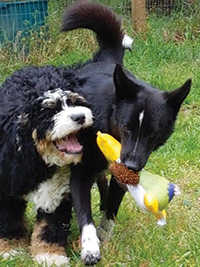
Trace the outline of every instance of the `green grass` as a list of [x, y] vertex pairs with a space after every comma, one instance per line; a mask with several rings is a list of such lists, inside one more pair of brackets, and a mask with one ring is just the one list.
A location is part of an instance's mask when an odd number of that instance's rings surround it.
[[[120, 207], [112, 240], [101, 247], [103, 258], [97, 266], [151, 267], [160, 266], [167, 267], [171, 266], [196, 267], [200, 266], [200, 215], [199, 211], [200, 199], [200, 68], [200, 36], [198, 31], [200, 23], [198, 17], [184, 17], [180, 15], [175, 15], [171, 17], [158, 17], [152, 16], [148, 18], [148, 30], [145, 36], [135, 35], [135, 40], [132, 52], [126, 52], [124, 65], [138, 77], [163, 90], [172, 90], [183, 84], [188, 78], [192, 78], [192, 89], [180, 111], [174, 132], [165, 145], [160, 148], [150, 156], [146, 169], [154, 173], [163, 175], [173, 182], [179, 184], [182, 194], [173, 200], [167, 208], [168, 222], [166, 226], [160, 227], [156, 225], [156, 220], [153, 216], [143, 213], [136, 206], [129, 194], [126, 195]], [[61, 65], [70, 65], [80, 60], [84, 61], [89, 58], [96, 45], [92, 35], [87, 31], [80, 31], [60, 36], [56, 28], [50, 31], [51, 38], [45, 43], [43, 39], [37, 41], [41, 45], [36, 47], [34, 37], [31, 42], [30, 54], [26, 56], [19, 52], [11, 53], [8, 49], [0, 51], [0, 78], [1, 82], [15, 70], [29, 64], [42, 65], [50, 64]], [[72, 231], [67, 250], [72, 266], [83, 266], [80, 259], [80, 250], [78, 244], [79, 234], [75, 219], [72, 220]], [[0, 259], [0, 266], [38, 266], [31, 258], [27, 251], [23, 250], [18, 257], [8, 260]], [[99, 210], [99, 196], [96, 186], [94, 186], [92, 197], [94, 219], [97, 225], [101, 217]], [[34, 213], [30, 204], [27, 209], [27, 217], [30, 224], [30, 233], [34, 223]], [[128, 33], [132, 33], [129, 23], [125, 22]]]

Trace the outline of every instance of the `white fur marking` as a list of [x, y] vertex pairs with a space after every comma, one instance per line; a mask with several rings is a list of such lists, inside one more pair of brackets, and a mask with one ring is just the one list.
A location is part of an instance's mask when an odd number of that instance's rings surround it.
[[139, 140], [141, 128], [144, 117], [144, 109], [143, 111], [139, 113], [139, 125], [138, 134], [135, 145], [133, 153], [134, 152], [135, 153], [136, 152]]
[[139, 123], [140, 127], [141, 127], [144, 116], [144, 110], [140, 113], [139, 114]]
[[81, 238], [81, 243], [82, 247], [81, 256], [83, 260], [88, 256], [94, 258], [100, 258], [100, 253], [99, 244], [100, 242], [98, 238], [96, 233], [96, 229], [93, 224], [88, 224], [90, 225], [85, 225], [83, 228]]
[[134, 39], [129, 36], [125, 34], [123, 39], [122, 42], [122, 46], [126, 49], [130, 49], [131, 51], [132, 47], [132, 44], [134, 40]]
[[66, 256], [54, 254], [46, 253], [43, 253], [39, 254], [34, 257], [36, 261], [40, 264], [42, 264], [42, 266], [46, 266], [49, 267], [53, 265], [54, 264], [59, 267], [60, 266], [69, 266], [69, 258]]
[[59, 168], [57, 172], [53, 175], [53, 177], [43, 182], [39, 185], [37, 189], [27, 195], [28, 200], [33, 202], [35, 205], [35, 209], [37, 210], [41, 207], [45, 212], [50, 213], [54, 212], [61, 202], [64, 197], [64, 194], [70, 192], [69, 179], [70, 172], [68, 167], [62, 167], [64, 168]]
[[46, 92], [44, 92], [44, 96], [48, 98], [51, 98], [43, 101], [44, 104], [47, 100], [47, 102], [51, 99], [52, 100], [56, 101], [56, 100], [61, 98], [62, 97], [64, 93], [62, 89], [60, 88], [56, 88], [56, 89], [52, 91], [50, 90]]

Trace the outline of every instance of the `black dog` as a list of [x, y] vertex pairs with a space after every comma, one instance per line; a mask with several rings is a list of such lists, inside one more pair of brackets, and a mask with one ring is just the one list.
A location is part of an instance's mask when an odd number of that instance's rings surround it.
[[[24, 220], [25, 205], [27, 200], [33, 201], [37, 212], [37, 221], [32, 235], [31, 246], [31, 251], [35, 259], [40, 263], [45, 262], [49, 267], [53, 262], [58, 266], [69, 262], [65, 249], [71, 216], [71, 195], [76, 206], [76, 198], [80, 199], [83, 205], [90, 201], [90, 189], [93, 182], [94, 170], [101, 171], [106, 162], [95, 146], [96, 135], [91, 127], [93, 120], [92, 114], [88, 103], [83, 97], [72, 91], [82, 85], [83, 80], [76, 78], [73, 72], [66, 69], [49, 66], [40, 68], [34, 67], [29, 67], [16, 72], [1, 85], [0, 90], [1, 94], [0, 101], [1, 105], [0, 114], [0, 254], [6, 257], [15, 252], [18, 245], [24, 243], [26, 236], [26, 228]], [[85, 245], [82, 250], [83, 259], [91, 257], [91, 249], [95, 254], [95, 261], [100, 260], [99, 247], [88, 248], [88, 233], [82, 235]], [[92, 221], [89, 210], [88, 217], [81, 216], [81, 224], [88, 220]], [[8, 240], [12, 240], [11, 244]]]
[[[150, 85], [138, 79], [121, 66], [123, 64], [124, 48], [130, 46], [126, 42], [127, 38], [120, 28], [120, 21], [116, 18], [115, 14], [105, 7], [99, 4], [84, 1], [73, 6], [67, 9], [64, 15], [62, 28], [63, 32], [79, 28], [85, 28], [90, 29], [96, 33], [98, 42], [100, 47], [98, 52], [94, 55], [93, 59], [75, 71], [78, 77], [85, 80], [83, 84], [77, 92], [84, 96], [91, 104], [94, 117], [94, 129], [111, 134], [121, 142], [122, 146], [120, 160], [129, 168], [135, 171], [140, 171], [145, 165], [151, 152], [155, 150], [166, 142], [173, 130], [176, 117], [182, 103], [190, 91], [191, 84], [191, 80], [187, 80], [184, 85], [173, 91], [169, 92], [161, 91]], [[113, 219], [117, 214], [118, 209], [125, 192], [118, 185], [116, 180], [112, 179], [110, 183], [106, 212], [99, 229], [99, 236], [102, 240], [111, 234], [113, 226]]]

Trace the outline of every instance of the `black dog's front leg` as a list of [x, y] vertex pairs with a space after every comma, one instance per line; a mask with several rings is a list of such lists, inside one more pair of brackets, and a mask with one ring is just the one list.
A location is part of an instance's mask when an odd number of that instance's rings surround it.
[[121, 187], [119, 185], [114, 177], [112, 177], [110, 182], [108, 194], [107, 205], [107, 210], [106, 210], [98, 228], [98, 237], [99, 237], [101, 241], [106, 241], [110, 240], [111, 237], [113, 232], [114, 224], [114, 220], [117, 215], [118, 210], [121, 202], [125, 193], [125, 190]]
[[113, 176], [112, 177], [110, 183], [109, 190], [108, 194], [107, 207], [106, 215], [107, 219], [112, 219], [113, 221], [116, 216], [117, 216], [118, 210], [124, 195], [126, 191], [121, 187]]
[[101, 258], [99, 244], [99, 240], [97, 236], [96, 229], [92, 218], [91, 207], [91, 188], [93, 183], [93, 179], [88, 179], [81, 170], [81, 166], [80, 168], [76, 166], [76, 167], [72, 168], [71, 187], [71, 193], [77, 219], [79, 227], [81, 234], [81, 247], [82, 245], [81, 255], [82, 259], [86, 265], [92, 265], [97, 263]]

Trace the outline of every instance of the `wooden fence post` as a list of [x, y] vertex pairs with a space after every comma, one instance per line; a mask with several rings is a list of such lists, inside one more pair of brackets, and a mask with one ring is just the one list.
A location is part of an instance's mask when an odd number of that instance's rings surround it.
[[145, 32], [146, 28], [146, 11], [145, 0], [132, 0], [132, 14], [133, 28], [136, 32], [141, 33]]

